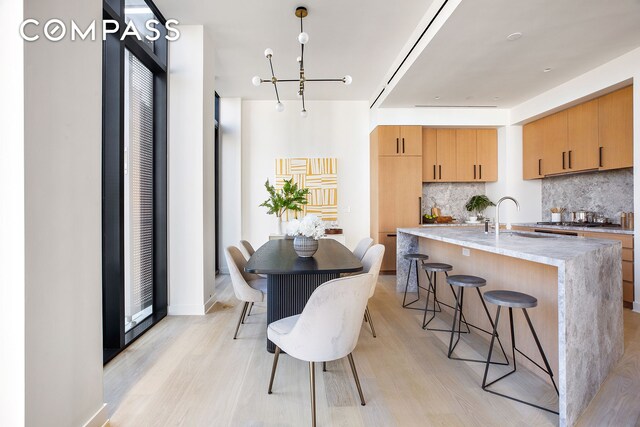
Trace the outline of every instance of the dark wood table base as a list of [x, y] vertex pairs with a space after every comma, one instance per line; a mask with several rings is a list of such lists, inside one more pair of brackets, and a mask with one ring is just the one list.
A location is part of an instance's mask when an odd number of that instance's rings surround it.
[[[302, 312], [308, 300], [315, 289], [322, 284], [330, 280], [340, 277], [340, 273], [321, 273], [317, 274], [268, 274], [267, 283], [267, 325], [283, 318], [299, 314]], [[267, 339], [267, 351], [271, 353], [275, 352], [275, 344]]]

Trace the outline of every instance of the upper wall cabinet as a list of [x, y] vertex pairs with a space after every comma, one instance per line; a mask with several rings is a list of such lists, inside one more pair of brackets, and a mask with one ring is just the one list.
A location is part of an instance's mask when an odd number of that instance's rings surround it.
[[497, 131], [493, 129], [443, 129], [423, 128], [423, 182], [488, 182], [497, 180]]
[[599, 169], [611, 169], [633, 167], [633, 90], [630, 86], [599, 98], [598, 102], [599, 124]]
[[523, 129], [523, 179], [535, 179], [547, 176], [585, 171], [624, 168], [633, 166], [633, 118], [632, 85], [620, 90], [551, 115], [525, 125]]
[[543, 144], [542, 125], [542, 121], [538, 120], [524, 125], [523, 130], [523, 179], [535, 179], [544, 177], [542, 170]]
[[377, 133], [379, 148], [379, 155], [384, 156], [400, 156], [404, 155], [415, 156], [422, 156], [422, 126], [379, 126], [373, 131]]

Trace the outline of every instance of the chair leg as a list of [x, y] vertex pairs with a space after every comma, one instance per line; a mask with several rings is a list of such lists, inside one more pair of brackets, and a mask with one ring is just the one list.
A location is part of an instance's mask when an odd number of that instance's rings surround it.
[[492, 355], [494, 342], [497, 335], [497, 330], [500, 316], [501, 306], [498, 306], [495, 318], [491, 341], [490, 342], [488, 355], [486, 361], [485, 369], [483, 377], [482, 386], [483, 391], [488, 385], [487, 382], [487, 378]]
[[311, 405], [312, 417], [312, 427], [316, 427], [316, 407], [315, 384], [315, 362], [309, 362], [310, 384]]
[[327, 364], [326, 366], [326, 362], [327, 361], [323, 362], [323, 372], [327, 372], [327, 367], [326, 369]]
[[275, 348], [274, 358], [270, 380], [268, 390], [268, 394], [272, 394], [272, 388], [274, 380], [276, 370], [279, 357], [281, 350], [277, 345]]
[[543, 359], [547, 372], [551, 380], [557, 394], [559, 393], [557, 386], [554, 379], [553, 372], [548, 361], [544, 351], [539, 340], [526, 309], [522, 309], [524, 314], [535, 341], [538, 348], [540, 354]]
[[238, 337], [237, 336], [241, 323], [243, 323], [244, 316], [247, 310], [249, 303], [247, 302], [245, 302], [239, 319], [238, 322], [233, 338], [234, 340]]
[[357, 372], [355, 363], [351, 352], [348, 356], [348, 358], [358, 391], [362, 406], [365, 406], [366, 404], [361, 387], [359, 379]]
[[375, 339], [376, 335], [375, 329], [370, 312], [367, 305], [365, 311], [365, 318], [369, 319], [368, 320], [369, 325], [371, 329], [372, 334]]
[[247, 313], [246, 317], [249, 317], [253, 306], [254, 304], [255, 303], [251, 302]]

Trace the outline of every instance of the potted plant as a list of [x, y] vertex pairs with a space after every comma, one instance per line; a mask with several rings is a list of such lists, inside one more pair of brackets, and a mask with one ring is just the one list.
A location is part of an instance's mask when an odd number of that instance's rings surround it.
[[277, 189], [271, 184], [268, 179], [265, 183], [265, 187], [270, 197], [258, 206], [268, 208], [267, 214], [272, 215], [276, 215], [278, 224], [277, 234], [283, 234], [282, 225], [282, 215], [287, 211], [292, 211], [297, 212], [302, 211], [301, 205], [307, 204], [307, 196], [310, 190], [306, 188], [299, 189], [297, 183], [293, 183], [293, 178], [284, 181], [283, 188]]
[[466, 204], [465, 207], [468, 212], [475, 212], [475, 216], [470, 216], [469, 219], [470, 221], [475, 222], [483, 217], [483, 213], [488, 207], [496, 205], [485, 195], [475, 195], [470, 198]]
[[295, 219], [290, 222], [287, 229], [287, 234], [293, 236], [294, 236], [293, 246], [298, 256], [305, 258], [313, 256], [318, 248], [318, 239], [322, 238], [325, 233], [324, 222], [315, 215], [309, 214], [304, 217], [301, 221]]

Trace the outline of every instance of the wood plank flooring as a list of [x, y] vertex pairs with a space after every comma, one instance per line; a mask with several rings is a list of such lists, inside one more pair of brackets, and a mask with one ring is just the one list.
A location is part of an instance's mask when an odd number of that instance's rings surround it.
[[[308, 365], [285, 355], [281, 355], [272, 396], [266, 393], [273, 356], [265, 350], [266, 306], [257, 304], [234, 342], [232, 335], [242, 304], [235, 299], [227, 276], [220, 276], [216, 285], [219, 301], [206, 316], [167, 317], [107, 365], [104, 372], [105, 396], [112, 426], [295, 426], [310, 425]], [[365, 323], [354, 355], [367, 405], [361, 407], [346, 358], [329, 364], [325, 374], [318, 365], [316, 375], [318, 426], [441, 426], [558, 425], [557, 416], [482, 391], [480, 387], [484, 365], [449, 360], [446, 356], [449, 334], [421, 330], [422, 312], [400, 308], [401, 295], [395, 293], [395, 276], [381, 276], [376, 294], [369, 304], [378, 337], [374, 339]], [[640, 315], [625, 310], [625, 356], [581, 419], [580, 424], [586, 426], [637, 426], [640, 414]], [[536, 398], [539, 404], [557, 406], [556, 394], [533, 373], [523, 370], [505, 380], [498, 390], [514, 392], [524, 398]], [[460, 341], [458, 355], [476, 357], [487, 351], [485, 341], [473, 335]], [[439, 325], [445, 328], [451, 317], [447, 313], [440, 315]]]

